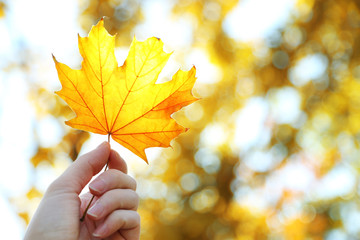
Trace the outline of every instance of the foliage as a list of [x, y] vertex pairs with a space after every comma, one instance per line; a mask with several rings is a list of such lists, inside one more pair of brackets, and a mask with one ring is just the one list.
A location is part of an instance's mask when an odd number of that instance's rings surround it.
[[4, 17], [5, 15], [5, 10], [4, 10], [6, 7], [5, 3], [2, 1], [0, 1], [0, 18]]

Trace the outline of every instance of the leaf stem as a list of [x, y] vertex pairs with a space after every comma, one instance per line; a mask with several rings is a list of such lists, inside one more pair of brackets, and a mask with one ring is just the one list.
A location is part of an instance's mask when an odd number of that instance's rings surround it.
[[[95, 195], [93, 195], [86, 208], [81, 218], [80, 219], [81, 223], [82, 222], [84, 221], [87, 214], [89, 208], [91, 204], [95, 197]], [[105, 167], [104, 172], [107, 171], [108, 167], [109, 159], [108, 160]], [[110, 135], [111, 135], [109, 132], [108, 137], [108, 142], [110, 145]]]

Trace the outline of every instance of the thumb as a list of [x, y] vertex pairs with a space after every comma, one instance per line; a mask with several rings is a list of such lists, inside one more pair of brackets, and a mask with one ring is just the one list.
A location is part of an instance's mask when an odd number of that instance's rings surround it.
[[95, 175], [105, 166], [108, 160], [110, 153], [110, 146], [108, 142], [104, 142], [97, 147], [97, 148], [90, 152], [81, 156], [65, 170], [65, 172], [53, 182], [49, 188], [50, 191], [55, 191], [59, 190], [63, 192], [80, 194], [82, 190], [91, 179]]

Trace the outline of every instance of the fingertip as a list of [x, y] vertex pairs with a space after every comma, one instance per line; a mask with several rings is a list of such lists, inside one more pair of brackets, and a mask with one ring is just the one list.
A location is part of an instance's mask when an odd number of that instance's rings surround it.
[[102, 149], [102, 148], [110, 150], [110, 144], [106, 141], [103, 142], [99, 145], [98, 146], [96, 149]]
[[107, 185], [105, 181], [100, 177], [97, 177], [96, 179], [89, 184], [89, 189], [92, 194], [96, 196], [103, 194], [106, 189]]
[[[91, 152], [93, 152], [97, 155], [101, 155], [101, 161], [100, 161], [103, 166], [106, 164], [109, 158], [111, 149], [110, 144], [107, 142], [105, 141], [98, 145], [98, 147]], [[92, 160], [99, 163], [99, 160], [95, 158], [95, 159]]]
[[126, 174], [127, 172], [127, 165], [125, 161], [119, 154], [119, 153], [112, 149], [111, 148], [109, 159], [109, 168], [116, 169], [120, 170], [121, 171]]

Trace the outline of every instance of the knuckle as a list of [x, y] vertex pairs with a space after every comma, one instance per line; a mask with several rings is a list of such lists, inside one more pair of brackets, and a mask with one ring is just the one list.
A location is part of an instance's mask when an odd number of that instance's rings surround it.
[[131, 177], [130, 178], [130, 188], [134, 190], [134, 192], [137, 188], [137, 182], [135, 181], [136, 180]]
[[134, 211], [133, 215], [135, 216], [133, 216], [135, 221], [137, 225], [140, 225], [141, 219], [140, 214], [138, 212]]
[[106, 179], [114, 184], [114, 188], [116, 185], [116, 188], [126, 188], [131, 189], [135, 191], [137, 187], [137, 183], [134, 178], [133, 178], [127, 174], [115, 169], [110, 169], [105, 172], [106, 174]]
[[132, 201], [138, 203], [139, 202], [139, 198], [138, 194], [134, 191], [130, 190], [130, 194]]
[[137, 209], [139, 205], [139, 198], [138, 194], [134, 191], [132, 191], [132, 200], [134, 205], [133, 209], [136, 210], [137, 210]]
[[109, 170], [105, 171], [105, 174], [107, 172], [110, 176], [114, 176], [119, 175], [119, 172], [121, 172], [115, 169], [107, 169]]
[[124, 203], [126, 206], [127, 207], [123, 206], [121, 207], [125, 209], [129, 209], [136, 210], [138, 208], [139, 202], [139, 198], [138, 194], [134, 191], [130, 189], [124, 189], [123, 192], [122, 197], [126, 199], [124, 199]]
[[121, 171], [114, 169], [109, 169], [104, 173], [106, 173], [108, 180], [109, 181], [113, 183], [111, 184], [116, 184], [117, 186], [117, 183], [122, 182], [124, 177], [124, 173], [121, 172]]
[[130, 189], [123, 190], [125, 191], [125, 196], [132, 202], [138, 202], [139, 200], [138, 194], [134, 191]]

